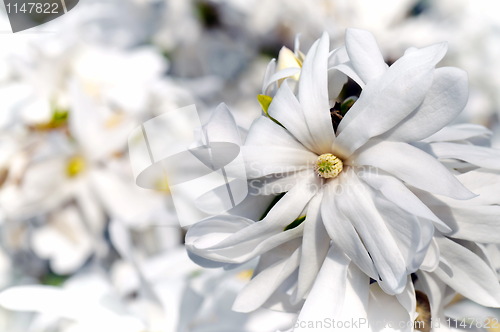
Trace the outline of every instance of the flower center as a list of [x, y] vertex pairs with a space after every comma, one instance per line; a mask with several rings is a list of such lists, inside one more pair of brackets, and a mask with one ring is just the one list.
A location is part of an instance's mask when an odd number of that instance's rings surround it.
[[314, 169], [317, 174], [322, 177], [327, 179], [336, 177], [342, 172], [343, 168], [343, 162], [339, 158], [332, 154], [328, 153], [327, 154], [323, 154], [319, 156], [315, 164]]

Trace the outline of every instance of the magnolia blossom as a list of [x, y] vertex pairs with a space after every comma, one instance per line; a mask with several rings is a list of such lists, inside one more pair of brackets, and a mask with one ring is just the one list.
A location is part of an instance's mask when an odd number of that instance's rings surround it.
[[[463, 109], [467, 100], [467, 74], [456, 68], [436, 66], [446, 53], [446, 44], [442, 43], [419, 49], [410, 49], [390, 67], [385, 63], [372, 35], [365, 31], [349, 29], [346, 33], [346, 46], [330, 52], [328, 35], [324, 34], [311, 48], [301, 64], [296, 90], [291, 88], [286, 80], [282, 82], [264, 115], [257, 119], [249, 130], [243, 150], [248, 176], [260, 195], [280, 195], [269, 205], [253, 207], [263, 215], [253, 220], [232, 211], [227, 215], [210, 217], [191, 227], [185, 240], [194, 260], [202, 264], [237, 264], [261, 256], [254, 277], [236, 300], [234, 310], [251, 311], [263, 305], [282, 310], [302, 310], [298, 320], [320, 320], [326, 317], [349, 317], [370, 314], [369, 298], [374, 286], [370, 287], [370, 279], [396, 300], [410, 322], [415, 319], [415, 289], [409, 275], [419, 271], [434, 273], [443, 281], [464, 287], [471, 283], [490, 292], [485, 305], [500, 306], [500, 286], [492, 280], [493, 272], [479, 264], [487, 279], [475, 278], [473, 261], [448, 261], [440, 250], [441, 245], [448, 251], [460, 245], [445, 236], [469, 239], [473, 215], [461, 213], [455, 219], [445, 218], [439, 209], [452, 210], [463, 202], [475, 202], [483, 206], [492, 204], [493, 195], [481, 199], [466, 187], [463, 177], [474, 177], [482, 172], [480, 167], [487, 168], [490, 177], [496, 178], [492, 168], [498, 168], [499, 154], [496, 150], [474, 145], [478, 141], [468, 140], [479, 127], [460, 128], [446, 127]], [[347, 76], [363, 89], [358, 98], [341, 93]], [[482, 229], [497, 229], [492, 220], [496, 206], [487, 206]], [[498, 242], [490, 236], [482, 242]]]

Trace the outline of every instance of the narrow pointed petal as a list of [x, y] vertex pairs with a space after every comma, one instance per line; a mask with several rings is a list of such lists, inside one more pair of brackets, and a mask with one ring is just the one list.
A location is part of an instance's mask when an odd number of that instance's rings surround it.
[[266, 117], [261, 117], [253, 123], [244, 146], [242, 148], [242, 153], [247, 173], [250, 178], [255, 178], [264, 176], [275, 173], [282, 173], [299, 171], [311, 166], [316, 161], [317, 155], [308, 150], [289, 133], [289, 132]]
[[326, 186], [323, 200], [321, 206], [321, 213], [323, 222], [330, 237], [337, 246], [346, 253], [347, 256], [369, 276], [375, 279], [378, 277], [374, 264], [364, 244], [361, 240], [359, 235], [350, 221], [339, 209], [336, 203], [338, 194], [337, 192], [344, 183], [338, 184], [332, 181]]
[[346, 30], [346, 35], [345, 39], [347, 52], [354, 68], [362, 79], [364, 83], [368, 83], [383, 75], [387, 71], [388, 66], [385, 62], [373, 35], [369, 32], [364, 30], [350, 28]]
[[366, 247], [374, 263], [378, 273], [386, 286], [386, 291], [394, 294], [399, 293], [404, 289], [406, 281], [406, 266], [404, 258], [401, 253], [393, 236], [376, 207], [373, 200], [373, 196], [369, 189], [369, 187], [357, 178], [353, 171], [347, 171], [343, 176], [350, 176], [347, 182], [349, 185], [343, 186], [344, 192], [336, 197], [339, 211], [350, 220]]
[[405, 308], [408, 313], [409, 317], [408, 317], [410, 321], [414, 321], [416, 317], [412, 317], [417, 315], [415, 315], [416, 307], [416, 302], [415, 291], [411, 276], [407, 276], [407, 282], [406, 287], [402, 293], [401, 294], [397, 294], [396, 296], [401, 305]]
[[424, 100], [420, 106], [392, 130], [383, 135], [384, 139], [407, 142], [420, 140], [433, 135], [456, 118], [466, 105], [468, 98], [468, 85], [466, 72], [457, 68], [447, 67], [436, 69], [432, 85]]
[[453, 241], [446, 238], [441, 238], [436, 241], [438, 241], [443, 258], [447, 261], [451, 270], [451, 276], [447, 271], [440, 268], [436, 269], [434, 273], [443, 281], [459, 293], [482, 305], [490, 307], [500, 307], [500, 285], [496, 274], [491, 267], [486, 264], [483, 260], [469, 250]]
[[[358, 152], [354, 162], [359, 165], [368, 165], [377, 167], [402, 180], [408, 184], [418, 188], [435, 194], [439, 194], [457, 199], [470, 199], [476, 196], [466, 188], [440, 163], [434, 158], [428, 154], [417, 148], [405, 143], [397, 142], [380, 141], [364, 148]], [[387, 156], [399, 156], [391, 158]]]
[[451, 143], [444, 142], [440, 143], [431, 143], [430, 146], [432, 152], [437, 158], [462, 160], [477, 166], [496, 170], [500, 170], [500, 150], [486, 147], [474, 146], [474, 145]]
[[[350, 261], [340, 249], [332, 246], [329, 251], [316, 280], [298, 317], [298, 322], [304, 321], [305, 322], [322, 321], [326, 318], [330, 318], [339, 316], [345, 303], [347, 275], [348, 268]], [[294, 332], [303, 331], [309, 331], [309, 327], [301, 327], [299, 323], [299, 327], [294, 329]]]
[[298, 149], [304, 149], [303, 145], [285, 129], [281, 126], [277, 124], [267, 117], [265, 116], [261, 116], [252, 124], [245, 142], [245, 146], [255, 146], [264, 147], [271, 146]]
[[285, 231], [286, 226], [293, 222], [303, 211], [310, 199], [316, 194], [317, 186], [311, 184], [306, 178], [291, 190], [271, 209], [263, 220], [257, 222], [241, 217], [224, 215], [208, 218], [190, 227], [186, 236], [186, 246], [191, 252], [200, 257], [219, 262], [230, 263], [241, 263], [249, 260], [284, 243], [301, 236], [303, 231], [303, 223], [295, 228]]
[[294, 76], [300, 74], [301, 70], [300, 68], [296, 67], [292, 68], [287, 68], [280, 70], [271, 76], [269, 78], [266, 85], [264, 85], [264, 90], [262, 91], [267, 91], [272, 84], [286, 78]]
[[360, 97], [339, 124], [337, 138], [335, 143], [337, 148], [341, 150], [347, 157], [364, 144], [372, 137], [382, 134], [393, 128], [418, 107], [424, 99], [432, 83], [434, 70], [434, 66], [441, 60], [446, 51], [446, 45], [438, 44], [405, 55], [393, 64], [383, 76], [367, 85], [363, 90]]
[[435, 319], [440, 319], [443, 311], [445, 293], [447, 286], [444, 282], [440, 280], [436, 274], [422, 271], [417, 272], [418, 282], [418, 290], [422, 291], [428, 298], [430, 303], [431, 311], [431, 316]]
[[[256, 223], [248, 219], [231, 216], [219, 216], [205, 220], [193, 225], [189, 230], [186, 236], [186, 248], [196, 256], [205, 259], [216, 262], [231, 264], [238, 264], [246, 262], [284, 243], [300, 237], [303, 231], [303, 225], [287, 231], [272, 229], [265, 224], [258, 222]], [[235, 237], [244, 239], [236, 245], [225, 245], [224, 241], [228, 242], [232, 241]], [[208, 266], [208, 261], [203, 264]], [[214, 264], [214, 266], [220, 266], [220, 264]]]
[[257, 309], [263, 305], [286, 279], [296, 270], [299, 265], [300, 257], [300, 250], [296, 249], [289, 257], [278, 262], [267, 268], [256, 276], [239, 292], [232, 309], [238, 312], [248, 313]]
[[220, 103], [212, 114], [209, 121], [205, 126], [205, 132], [207, 139], [211, 142], [230, 142], [239, 145], [243, 143], [241, 138], [239, 132], [236, 122], [231, 112], [225, 103]]
[[425, 142], [429, 142], [458, 141], [467, 140], [473, 138], [477, 138], [481, 137], [486, 138], [491, 136], [492, 132], [488, 129], [483, 126], [474, 124], [459, 124], [445, 127], [440, 130], [434, 134], [428, 137], [423, 140]]
[[335, 139], [333, 128], [331, 124], [331, 119], [329, 110], [330, 108], [328, 97], [327, 69], [329, 52], [329, 39], [328, 34], [324, 33], [320, 39], [314, 43], [307, 55], [303, 65], [299, 83], [299, 100], [304, 112], [305, 119], [310, 132], [315, 134], [313, 137], [315, 146], [313, 150], [319, 154], [328, 152]]
[[318, 194], [313, 198], [309, 204], [305, 221], [304, 231], [302, 243], [300, 265], [298, 279], [298, 287], [294, 302], [297, 302], [303, 298], [309, 290], [315, 280], [328, 251], [330, 244], [330, 239], [321, 219], [320, 206], [322, 198], [322, 194]]
[[399, 180], [387, 174], [384, 174], [383, 171], [375, 169], [367, 169], [363, 168], [357, 173], [359, 177], [373, 188], [380, 191], [387, 199], [399, 207], [416, 216], [432, 221], [441, 232], [449, 232], [452, 230], [442, 221], [412, 192]]
[[421, 270], [431, 272], [435, 270], [438, 267], [440, 254], [439, 247], [435, 239], [433, 239], [429, 247], [425, 257], [420, 267]]
[[269, 146], [271, 147], [243, 146], [242, 151], [245, 161], [245, 165], [248, 178], [257, 178], [273, 174], [281, 174], [301, 171], [307, 169], [311, 169], [318, 157], [316, 154], [304, 149], [300, 150], [291, 148]]
[[445, 204], [438, 206], [430, 206], [433, 210], [443, 221], [449, 225], [452, 230], [448, 235], [456, 238], [483, 243], [500, 243], [500, 238], [498, 235], [500, 232], [500, 222], [499, 224], [500, 209], [500, 205], [484, 206], [474, 206], [454, 207], [451, 209]]
[[408, 273], [412, 273], [418, 270], [425, 256], [427, 250], [432, 240], [434, 232], [434, 228], [431, 222], [426, 220], [421, 220], [405, 212], [387, 200], [374, 194], [374, 201], [378, 210], [382, 213], [385, 218], [387, 228], [389, 229], [406, 263], [406, 269]]
[[[411, 322], [408, 311], [406, 309], [398, 300], [395, 296], [391, 296], [386, 293], [376, 284], [372, 284], [370, 287], [370, 292], [368, 316], [368, 320], [372, 326], [372, 331], [380, 332], [384, 331], [405, 332], [413, 332], [413, 325], [407, 323]], [[404, 326], [400, 324], [405, 323]]]
[[262, 85], [262, 94], [267, 95], [267, 91], [269, 87], [272, 83], [270, 80], [271, 76], [276, 72], [276, 59], [272, 59], [267, 66], [264, 76], [263, 82]]
[[310, 150], [314, 149], [314, 141], [307, 125], [302, 107], [297, 99], [289, 87], [287, 82], [284, 81], [273, 100], [269, 108], [269, 114], [278, 121], [300, 142]]

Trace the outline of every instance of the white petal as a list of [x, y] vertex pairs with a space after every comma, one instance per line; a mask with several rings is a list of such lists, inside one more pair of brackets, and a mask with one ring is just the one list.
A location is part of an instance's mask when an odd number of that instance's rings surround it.
[[477, 166], [491, 169], [500, 170], [500, 150], [491, 148], [463, 144], [449, 143], [443, 142], [441, 143], [431, 143], [430, 146], [432, 152], [437, 158], [462, 160]]
[[453, 141], [459, 141], [477, 137], [487, 137], [491, 136], [492, 132], [483, 126], [474, 124], [459, 124], [445, 127], [440, 130], [423, 141], [428, 142]]
[[274, 264], [258, 274], [240, 291], [233, 305], [232, 309], [238, 312], [242, 312], [247, 313], [255, 310], [262, 306], [276, 290], [298, 267], [300, 259], [300, 251], [298, 248], [291, 256]]
[[378, 273], [386, 286], [386, 292], [399, 293], [404, 289], [406, 282], [406, 275], [405, 262], [397, 245], [383, 218], [373, 202], [373, 198], [368, 186], [359, 180], [352, 170], [346, 170], [344, 176], [348, 178], [342, 188], [343, 192], [336, 197], [337, 208], [353, 225], [367, 249], [377, 269]]
[[[350, 261], [342, 252], [339, 248], [332, 246], [329, 251], [314, 284], [300, 313], [297, 322], [309, 322], [322, 321], [327, 318], [338, 317], [341, 313], [345, 302], [347, 273]], [[294, 332], [305, 331], [310, 331], [309, 328], [302, 328], [299, 323], [299, 327], [294, 329]]]
[[327, 254], [330, 244], [330, 239], [321, 219], [320, 206], [323, 196], [322, 194], [318, 194], [313, 198], [309, 204], [306, 217], [302, 242], [300, 263], [298, 279], [298, 288], [295, 297], [297, 302], [303, 298], [309, 290], [315, 279]]
[[110, 239], [114, 247], [123, 258], [130, 261], [134, 261], [134, 248], [130, 234], [128, 230], [122, 222], [118, 220], [112, 220], [109, 224], [109, 231]]
[[357, 175], [372, 187], [378, 190], [389, 200], [401, 208], [416, 216], [424, 218], [433, 222], [440, 231], [445, 232], [451, 231], [451, 229], [445, 224], [412, 192], [399, 180], [379, 170], [361, 168]]
[[295, 68], [286, 68], [281, 70], [270, 76], [269, 80], [265, 86], [264, 87], [264, 91], [268, 91], [267, 90], [273, 83], [286, 78], [294, 76], [301, 73], [301, 69], [297, 67]]
[[272, 59], [269, 63], [266, 69], [264, 76], [262, 87], [262, 94], [266, 95], [267, 93], [268, 88], [271, 83], [270, 80], [271, 76], [275, 73], [276, 69], [276, 59]]
[[500, 211], [500, 206], [496, 205], [490, 206], [473, 206], [455, 207], [451, 208], [445, 204], [437, 206], [430, 206], [433, 210], [443, 221], [449, 225], [453, 232], [447, 235], [457, 238], [484, 243], [500, 243], [500, 238], [498, 235], [500, 231], [500, 225], [499, 221]]
[[407, 276], [407, 282], [405, 290], [400, 294], [397, 294], [396, 296], [398, 300], [404, 308], [405, 308], [409, 315], [409, 317], [408, 317], [410, 321], [414, 321], [416, 317], [415, 310], [416, 312], [416, 298], [415, 291], [411, 276]]
[[281, 173], [298, 171], [312, 166], [317, 159], [317, 155], [309, 151], [286, 130], [266, 117], [261, 117], [255, 121], [250, 130], [245, 144], [242, 148], [242, 153], [245, 160], [247, 173], [249, 177], [259, 177], [274, 173]]
[[365, 84], [356, 72], [353, 67], [351, 61], [346, 61], [348, 62], [342, 63], [337, 65], [332, 68], [339, 71], [345, 75], [350, 78], [355, 82], [362, 88], [364, 89], [365, 85]]
[[443, 195], [457, 199], [469, 199], [476, 196], [466, 188], [440, 163], [433, 157], [417, 148], [405, 143], [395, 142], [381, 141], [364, 148], [358, 152], [355, 162], [359, 165], [368, 165], [377, 167], [395, 176], [409, 184], [423, 190], [437, 194]]
[[209, 142], [229, 142], [239, 145], [243, 144], [234, 118], [231, 112], [228, 108], [226, 104], [220, 103], [212, 114], [206, 125], [204, 126], [206, 138], [207, 138]]
[[[218, 216], [200, 222], [192, 226], [188, 231], [186, 238], [186, 248], [196, 256], [217, 262], [237, 264], [245, 262], [284, 243], [292, 240], [301, 236], [303, 229], [303, 224], [297, 227], [285, 232], [282, 228], [280, 233], [278, 229], [269, 229], [268, 225], [264, 223], [247, 220], [240, 218], [225, 216]], [[234, 238], [244, 238], [236, 245], [226, 245], [223, 241], [232, 242]], [[257, 228], [255, 225], [262, 226]]]
[[311, 173], [313, 173], [312, 168], [318, 157], [316, 154], [304, 149], [301, 150], [292, 148], [271, 146], [267, 147], [251, 146], [243, 146], [242, 151], [245, 161], [245, 165], [248, 177], [251, 178], [256, 178], [266, 176], [272, 174], [277, 174], [297, 172], [307, 169], [311, 169]]
[[399, 141], [417, 141], [425, 138], [435, 133], [456, 118], [466, 105], [468, 98], [468, 90], [467, 73], [457, 68], [446, 67], [436, 69], [433, 83], [422, 104], [406, 118], [392, 130], [384, 134], [384, 139]]
[[366, 85], [359, 98], [339, 124], [336, 144], [336, 148], [341, 150], [344, 155], [348, 156], [364, 144], [372, 137], [382, 134], [395, 126], [418, 107], [422, 102], [431, 85], [435, 65], [444, 55], [446, 49], [445, 45], [439, 44], [406, 54], [392, 65], [382, 77]]
[[429, 247], [425, 257], [420, 267], [420, 269], [425, 271], [432, 272], [438, 267], [440, 254], [439, 247], [435, 239], [433, 239]]
[[476, 302], [485, 306], [500, 307], [500, 285], [497, 277], [492, 268], [476, 255], [469, 250], [451, 240], [444, 238], [437, 239], [440, 248], [441, 254], [448, 263], [451, 269], [451, 275], [445, 270], [440, 267], [434, 271], [437, 276], [456, 291]]
[[[337, 97], [337, 94], [331, 92], [333, 91], [338, 91], [340, 93], [339, 87], [341, 89], [346, 82], [350, 78], [356, 82], [362, 89], [366, 85], [356, 72], [351, 61], [350, 60], [345, 46], [337, 48], [330, 53], [328, 65], [329, 71], [329, 85], [335, 85], [338, 87], [329, 87], [330, 91], [329, 92], [330, 99], [333, 99]], [[332, 79], [334, 79], [335, 71], [343, 74], [339, 77], [342, 80], [339, 82], [332, 82]], [[342, 86], [339, 86], [341, 82]]]
[[41, 257], [50, 260], [51, 268], [57, 273], [62, 275], [71, 273], [81, 267], [94, 250], [92, 234], [89, 234], [81, 217], [76, 208], [72, 207], [68, 207], [53, 216], [49, 223], [38, 229], [34, 233], [32, 239], [33, 250]]
[[314, 148], [314, 142], [306, 122], [305, 116], [303, 112], [302, 107], [297, 99], [289, 87], [287, 82], [285, 80], [281, 86], [269, 107], [269, 114], [283, 125], [298, 141], [311, 150]]
[[444, 304], [444, 300], [445, 292], [447, 288], [446, 284], [442, 281], [433, 273], [418, 271], [417, 274], [418, 279], [417, 283], [418, 287], [417, 289], [423, 292], [428, 297], [431, 309], [431, 317], [439, 319], [441, 317]]
[[[11, 310], [26, 311], [31, 311], [73, 320], [92, 326], [98, 322], [98, 326], [114, 326], [125, 331], [139, 331], [143, 328], [137, 320], [129, 317], [119, 315], [113, 311], [106, 305], [101, 304], [100, 302], [84, 296], [80, 297], [78, 292], [49, 286], [34, 285], [30, 286], [23, 286], [13, 287], [3, 291], [0, 295], [0, 305]], [[123, 329], [123, 325], [126, 321], [129, 325], [128, 328]]]
[[[407, 273], [413, 273], [419, 268], [424, 258], [433, 236], [434, 232], [434, 228], [431, 222], [427, 220], [419, 220], [415, 217], [405, 212], [385, 199], [374, 194], [374, 201], [378, 209], [385, 218], [386, 224], [398, 246], [399, 249], [405, 260], [406, 264]], [[385, 282], [381, 282], [381, 286], [385, 287]]]
[[[345, 267], [341, 264], [329, 262], [331, 271], [337, 273], [330, 276], [323, 274], [322, 278], [317, 280], [302, 310], [296, 323], [294, 331], [330, 331], [335, 328], [343, 330], [372, 331], [368, 328], [369, 294], [369, 278], [353, 264]], [[344, 269], [348, 269], [346, 275]], [[341, 321], [342, 326], [338, 325]]]
[[[13, 287], [3, 291], [0, 295], [0, 305], [10, 310], [39, 312], [43, 313], [54, 314], [58, 316], [73, 319], [79, 316], [77, 310], [74, 310], [74, 306], [68, 307], [68, 304], [73, 303], [77, 306], [78, 302], [73, 300], [69, 294], [63, 290], [58, 288], [49, 286], [34, 285], [32, 286], [23, 286]], [[28, 301], [25, 299], [31, 299]]]
[[235, 245], [251, 236], [267, 231], [272, 231], [272, 230], [281, 232], [283, 229], [301, 215], [310, 199], [316, 194], [319, 189], [318, 185], [310, 180], [317, 180], [313, 178], [305, 178], [297, 185], [288, 192], [278, 201], [261, 221], [253, 223], [251, 227], [240, 234], [234, 234], [230, 239], [226, 239], [222, 242], [217, 245], [219, 246], [231, 246]]
[[193, 253], [201, 257], [220, 262], [231, 263], [242, 263], [301, 235], [304, 227], [303, 223], [297, 227], [286, 231], [283, 230], [300, 215], [309, 201], [318, 189], [310, 186], [310, 182], [305, 181], [296, 186], [277, 202], [275, 206], [271, 209], [263, 220], [256, 222], [237, 216], [223, 216], [211, 217], [192, 226], [186, 236], [186, 247]]
[[329, 99], [335, 101], [339, 98], [339, 95], [342, 90], [344, 86], [348, 81], [348, 78], [345, 74], [338, 70], [334, 69], [329, 69], [328, 72], [328, 91]]
[[[445, 312], [446, 316], [455, 319], [459, 321], [472, 321], [479, 324], [485, 320], [485, 326], [488, 325], [492, 326], [497, 325], [500, 320], [500, 310], [497, 308], [490, 308], [481, 306], [474, 302], [467, 299], [463, 299], [458, 302], [446, 307]], [[495, 331], [493, 327], [487, 330]]]
[[390, 331], [407, 332], [413, 331], [413, 324], [406, 309], [401, 305], [396, 297], [387, 294], [376, 284], [372, 284], [370, 287], [370, 292], [368, 318], [373, 332], [386, 332]]
[[254, 188], [258, 191], [250, 194], [255, 195], [266, 195], [277, 194], [289, 191], [292, 188], [305, 177], [311, 176], [311, 169], [306, 169], [296, 172], [270, 175], [261, 178], [250, 180], [249, 186]]
[[265, 116], [262, 116], [256, 119], [249, 130], [248, 135], [245, 142], [245, 146], [270, 146], [291, 148], [298, 149], [304, 149], [303, 145], [292, 136], [288, 131]]
[[350, 28], [346, 30], [346, 34], [345, 39], [347, 52], [354, 68], [358, 74], [362, 79], [364, 83], [368, 83], [384, 74], [388, 68], [388, 66], [385, 62], [373, 35], [369, 32], [364, 30]]
[[129, 182], [129, 178], [120, 177], [120, 175], [108, 169], [94, 169], [88, 174], [93, 188], [92, 193], [94, 201], [98, 197], [101, 203], [110, 216], [125, 222], [130, 225], [136, 224], [140, 222], [144, 222], [145, 216], [148, 216], [152, 211], [156, 211], [164, 209], [164, 197], [138, 187]]
[[341, 188], [337, 187], [344, 185], [344, 181], [340, 184], [332, 181], [325, 187], [324, 197], [321, 206], [321, 213], [323, 222], [330, 237], [337, 246], [346, 253], [346, 255], [368, 275], [376, 280], [378, 275], [372, 260], [365, 246], [350, 220], [340, 211], [336, 203], [338, 193], [335, 192]]
[[320, 39], [314, 43], [309, 51], [303, 64], [302, 70], [299, 82], [299, 100], [304, 112], [304, 116], [308, 127], [313, 136], [315, 146], [314, 151], [320, 154], [329, 152], [331, 145], [335, 138], [330, 116], [328, 94], [327, 70], [329, 51], [329, 39], [328, 34], [324, 33]]

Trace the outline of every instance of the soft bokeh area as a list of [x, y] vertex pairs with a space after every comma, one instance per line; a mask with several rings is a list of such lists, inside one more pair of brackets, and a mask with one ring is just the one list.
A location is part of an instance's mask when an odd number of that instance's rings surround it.
[[[12, 34], [4, 5], [0, 7], [0, 290], [7, 290], [14, 286], [29, 286], [4, 292], [0, 300], [0, 331], [13, 332], [168, 332], [255, 332], [286, 330], [293, 326], [295, 315], [260, 309], [250, 314], [237, 313], [230, 310], [236, 295], [251, 277], [255, 264], [247, 264], [230, 270], [201, 268], [190, 260], [184, 248], [185, 229], [181, 228], [170, 190], [161, 178], [152, 180], [154, 189], [139, 188], [132, 170], [128, 146], [130, 134], [148, 120], [183, 107], [195, 105], [202, 123], [207, 121], [220, 102], [226, 103], [234, 115], [242, 136], [262, 110], [257, 97], [262, 91], [263, 78], [270, 60], [279, 56], [284, 64], [288, 52], [307, 49], [325, 30], [331, 35], [333, 47], [342, 44], [346, 27], [364, 28], [374, 34], [388, 64], [393, 63], [409, 46], [420, 47], [443, 41], [448, 41], [449, 51], [439, 66], [454, 66], [467, 70], [470, 86], [469, 101], [459, 121], [485, 125], [494, 132], [494, 145], [500, 146], [500, 3], [496, 0], [192, 0], [80, 0], [79, 4], [65, 15], [42, 25], [19, 33]], [[465, 301], [456, 301], [449, 314], [459, 316], [461, 310], [482, 310]], [[491, 310], [487, 315], [500, 318], [499, 312]]]

